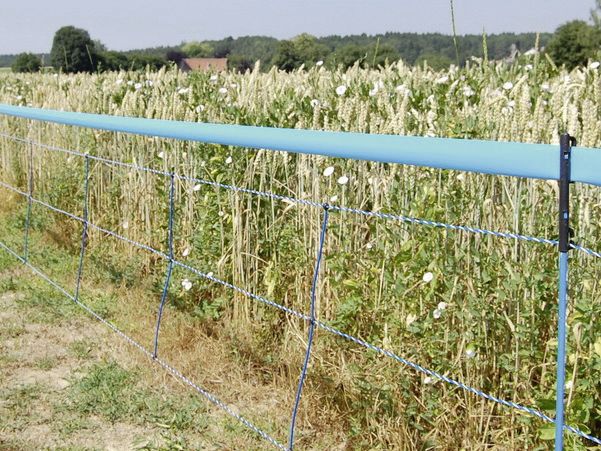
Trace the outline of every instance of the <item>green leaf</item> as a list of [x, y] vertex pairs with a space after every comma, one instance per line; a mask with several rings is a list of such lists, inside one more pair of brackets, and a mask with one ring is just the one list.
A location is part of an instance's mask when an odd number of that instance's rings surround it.
[[539, 436], [541, 440], [554, 440], [555, 436], [555, 426], [553, 425], [549, 425], [540, 429]]

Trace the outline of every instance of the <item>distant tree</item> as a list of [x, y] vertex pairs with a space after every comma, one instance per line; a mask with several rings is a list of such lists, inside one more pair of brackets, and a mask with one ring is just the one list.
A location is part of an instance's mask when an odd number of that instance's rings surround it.
[[556, 64], [560, 65], [564, 65], [570, 70], [580, 65], [586, 64], [588, 60], [597, 56], [601, 46], [601, 30], [584, 22], [585, 21], [576, 20], [567, 23], [559, 27], [552, 38], [547, 47], [547, 51]]
[[151, 55], [141, 54], [133, 54], [129, 56], [129, 69], [134, 70], [144, 70], [148, 68], [151, 70], [157, 70], [167, 65], [167, 61], [163, 58]]
[[16, 58], [13, 63], [11, 67], [13, 72], [38, 72], [42, 65], [42, 61], [38, 56], [31, 53], [20, 53]]
[[366, 63], [374, 67], [384, 65], [387, 63], [391, 63], [400, 59], [399, 53], [395, 49], [388, 45], [378, 45], [368, 51], [366, 59]]
[[595, 6], [591, 11], [591, 20], [592, 20], [595, 27], [600, 28], [601, 28], [601, 0], [596, 0], [595, 2]]
[[181, 46], [181, 52], [190, 57], [210, 57], [213, 55], [214, 51], [213, 47], [209, 44], [205, 42], [194, 41], [190, 41]]
[[231, 69], [236, 70], [243, 73], [249, 70], [253, 70], [255, 62], [249, 58], [244, 55], [234, 54], [230, 54], [228, 57], [228, 68]]
[[319, 43], [315, 37], [305, 33], [287, 41], [281, 41], [278, 50], [273, 60], [273, 64], [284, 70], [289, 71], [299, 68], [302, 64], [311, 65], [318, 61], [326, 57], [329, 51], [328, 47], [323, 44]]
[[98, 69], [105, 71], [114, 71], [125, 70], [129, 68], [130, 62], [128, 57], [124, 53], [116, 51], [106, 51], [98, 54]]
[[91, 72], [96, 69], [98, 61], [98, 56], [95, 44], [91, 39], [88, 31], [70, 26], [66, 26], [59, 29], [55, 34], [50, 56], [50, 60], [55, 69], [67, 72]]
[[217, 42], [213, 50], [213, 56], [216, 58], [224, 58], [228, 56], [232, 52], [232, 48], [234, 41], [233, 37], [229, 36], [229, 37]]
[[179, 65], [182, 60], [188, 56], [185, 52], [183, 52], [175, 50], [171, 50], [166, 53], [166, 60], [169, 61], [173, 62], [177, 65]]
[[331, 66], [341, 66], [345, 69], [351, 67], [356, 63], [363, 64], [367, 58], [368, 48], [354, 44], [349, 44], [340, 47], [328, 56], [328, 61]]

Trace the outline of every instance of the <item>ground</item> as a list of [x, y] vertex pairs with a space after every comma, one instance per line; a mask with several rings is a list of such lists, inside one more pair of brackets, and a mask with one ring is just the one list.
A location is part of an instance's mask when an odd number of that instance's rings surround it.
[[192, 449], [240, 449], [235, 436], [237, 428], [216, 409], [212, 408], [205, 400], [173, 381], [165, 382], [163, 374], [147, 361], [134, 355], [135, 351], [102, 324], [87, 316], [75, 305], [57, 295], [42, 299], [37, 291], [11, 291], [12, 279], [35, 276], [4, 271], [0, 276], [0, 450], [63, 449], [67, 450]]

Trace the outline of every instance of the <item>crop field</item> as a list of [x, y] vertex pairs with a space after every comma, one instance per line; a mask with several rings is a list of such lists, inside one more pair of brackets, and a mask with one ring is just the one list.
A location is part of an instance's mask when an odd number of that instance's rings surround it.
[[[465, 67], [440, 72], [399, 63], [376, 69], [327, 70], [321, 67], [291, 72], [197, 73], [188, 75], [172, 69], [143, 73], [1, 75], [0, 103], [74, 111], [198, 122], [559, 144], [559, 133], [568, 132], [584, 147], [601, 147], [601, 78], [599, 62], [569, 73], [535, 54], [512, 64], [473, 60]], [[332, 215], [317, 294], [317, 316], [326, 323], [488, 393], [554, 415], [557, 302], [557, 248], [337, 212]], [[519, 179], [202, 144], [76, 128], [0, 117], [0, 133], [216, 182], [354, 208], [553, 239], [557, 237], [557, 182]], [[549, 449], [553, 426], [448, 386], [339, 338], [318, 331], [299, 415], [297, 449]], [[306, 346], [307, 323], [175, 268], [161, 336], [163, 351], [184, 373], [271, 434], [284, 441]], [[320, 232], [321, 211], [311, 207], [178, 180], [175, 187], [175, 253], [188, 264], [293, 309], [308, 312], [313, 268]], [[83, 300], [97, 307], [116, 325], [141, 342], [150, 343], [165, 274], [165, 261], [92, 230], [82, 289]], [[601, 325], [595, 320], [601, 313], [600, 261], [574, 252], [571, 263], [567, 408], [567, 422], [595, 436], [601, 435]], [[139, 243], [166, 249], [169, 179], [95, 161], [90, 171], [90, 220]], [[32, 151], [36, 197], [66, 211], [82, 214], [83, 160], [66, 154], [0, 137], [0, 179], [28, 191], [28, 153]], [[74, 286], [82, 230], [77, 222], [34, 206], [31, 219], [31, 261], [66, 286]], [[572, 190], [574, 242], [597, 250], [601, 249], [601, 189], [576, 184]], [[160, 409], [157, 397], [167, 398], [168, 412], [181, 399], [187, 416], [180, 440], [207, 427], [211, 415], [190, 400], [185, 388], [159, 381], [150, 409]], [[22, 244], [27, 202], [0, 187], [0, 239], [18, 250]], [[207, 441], [219, 436], [222, 447], [260, 449], [265, 446], [241, 427], [222, 422], [222, 436], [211, 426]], [[121, 348], [117, 355], [143, 367], [144, 358]], [[585, 449], [592, 444], [567, 434], [569, 449]], [[16, 267], [0, 256], [0, 274], [15, 273]], [[101, 405], [94, 415], [108, 423], [115, 420]], [[104, 361], [90, 371], [121, 371]], [[0, 286], [18, 298], [25, 289]], [[64, 389], [76, 393], [83, 379]], [[12, 424], [0, 423], [0, 434], [16, 426]], [[152, 393], [152, 386], [127, 391]], [[53, 424], [70, 419], [56, 413]], [[119, 421], [132, 421], [134, 414], [118, 417]], [[76, 434], [73, 424], [61, 434]]]

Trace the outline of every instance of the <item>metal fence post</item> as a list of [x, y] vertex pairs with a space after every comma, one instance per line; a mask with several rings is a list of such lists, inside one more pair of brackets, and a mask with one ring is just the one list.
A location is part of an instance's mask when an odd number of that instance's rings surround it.
[[567, 307], [568, 285], [568, 253], [570, 249], [569, 206], [569, 193], [571, 166], [571, 148], [576, 142], [569, 134], [562, 134], [560, 141], [560, 168], [559, 191], [559, 264], [558, 311], [558, 340], [557, 363], [556, 402], [555, 437], [555, 451], [563, 451], [564, 407], [566, 360], [567, 330]]

